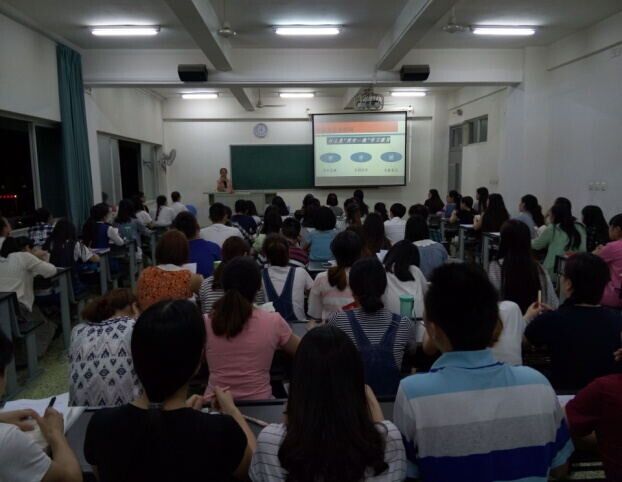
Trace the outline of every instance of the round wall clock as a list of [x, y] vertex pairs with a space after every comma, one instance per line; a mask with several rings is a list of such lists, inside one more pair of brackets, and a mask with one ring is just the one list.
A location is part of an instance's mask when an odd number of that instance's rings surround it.
[[266, 137], [268, 133], [268, 128], [266, 124], [262, 123], [259, 123], [254, 126], [253, 131], [253, 135], [254, 133], [255, 137], [260, 138], [262, 139]]

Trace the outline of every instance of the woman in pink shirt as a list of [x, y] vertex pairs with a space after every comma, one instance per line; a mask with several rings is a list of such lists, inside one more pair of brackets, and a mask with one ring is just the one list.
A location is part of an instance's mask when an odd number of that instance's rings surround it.
[[215, 387], [228, 387], [235, 400], [257, 400], [273, 398], [270, 382], [270, 368], [275, 351], [280, 348], [286, 353], [293, 356], [300, 341], [299, 337], [293, 334], [289, 324], [277, 313], [270, 313], [254, 307], [252, 302], [261, 286], [261, 276], [258, 266], [251, 257], [238, 257], [229, 262], [224, 269], [221, 278], [221, 283], [225, 292], [224, 296], [214, 304], [212, 313], [205, 316], [207, 336], [206, 347], [206, 358], [210, 373], [209, 383], [205, 392], [206, 396], [213, 394]]
[[606, 287], [600, 304], [610, 307], [617, 308], [622, 307], [621, 288], [622, 290], [622, 214], [618, 214], [611, 219], [609, 223], [609, 236], [612, 241], [604, 246], [598, 246], [594, 253], [602, 258], [608, 265], [610, 272], [610, 281]]

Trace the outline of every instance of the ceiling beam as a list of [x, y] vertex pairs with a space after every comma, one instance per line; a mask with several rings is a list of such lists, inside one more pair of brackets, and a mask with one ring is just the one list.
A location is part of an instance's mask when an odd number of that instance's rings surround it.
[[219, 37], [217, 32], [220, 27], [218, 17], [209, 0], [165, 0], [165, 1], [204, 54], [212, 64], [214, 68], [220, 71], [231, 71], [233, 68], [229, 59], [229, 47], [227, 43]]
[[395, 22], [381, 41], [378, 50], [378, 58], [376, 66], [377, 70], [393, 70], [403, 57], [411, 50], [415, 48], [417, 44], [434, 25], [456, 4], [459, 0], [408, 0]]
[[364, 87], [349, 87], [344, 94], [342, 101], [342, 108], [344, 109], [353, 107], [353, 103], [355, 98], [361, 93]]
[[233, 87], [229, 89], [232, 94], [246, 111], [255, 111], [255, 106], [250, 97], [246, 92], [243, 87]]

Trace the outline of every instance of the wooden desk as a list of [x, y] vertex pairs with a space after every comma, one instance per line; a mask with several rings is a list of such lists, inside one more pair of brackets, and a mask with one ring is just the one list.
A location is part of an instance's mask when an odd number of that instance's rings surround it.
[[93, 252], [98, 255], [100, 259], [98, 264], [99, 264], [100, 290], [101, 295], [107, 294], [108, 288], [108, 273], [110, 269], [109, 263], [110, 249], [108, 248], [106, 249], [93, 249]]
[[69, 349], [71, 333], [71, 323], [70, 302], [71, 296], [70, 292], [71, 280], [71, 268], [61, 267], [57, 267], [57, 273], [49, 279], [55, 287], [58, 287], [60, 301], [61, 319], [63, 338], [65, 349]]
[[[11, 327], [12, 323], [17, 323], [17, 315], [15, 311], [17, 304], [16, 294], [13, 292], [0, 292], [0, 328], [8, 339], [13, 341], [13, 335]], [[6, 391], [5, 398], [13, 398], [18, 391], [17, 376], [14, 356], [5, 369]]]

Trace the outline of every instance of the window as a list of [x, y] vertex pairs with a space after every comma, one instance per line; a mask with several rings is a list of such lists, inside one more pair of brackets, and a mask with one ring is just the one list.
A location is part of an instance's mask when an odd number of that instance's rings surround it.
[[484, 142], [487, 142], [488, 134], [488, 116], [485, 116], [474, 119], [465, 122], [467, 133], [468, 144], [472, 144]]

